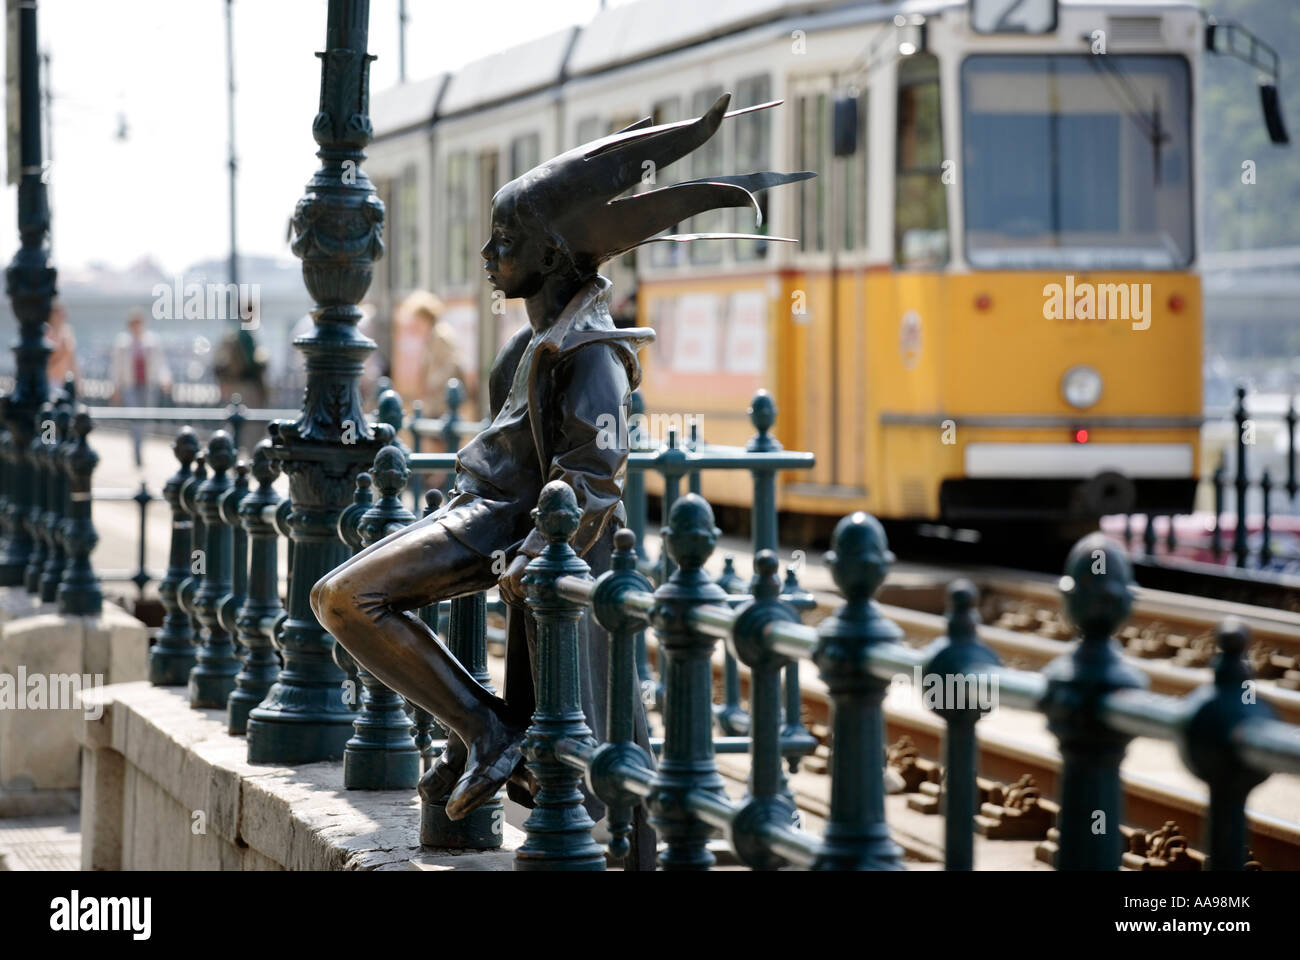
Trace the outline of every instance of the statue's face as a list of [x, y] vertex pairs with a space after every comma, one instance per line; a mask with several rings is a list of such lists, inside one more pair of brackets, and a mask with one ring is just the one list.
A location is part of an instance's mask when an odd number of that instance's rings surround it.
[[484, 267], [491, 285], [509, 298], [529, 297], [539, 291], [547, 274], [553, 269], [554, 257], [550, 250], [535, 233], [526, 231], [517, 216], [514, 192], [507, 188], [499, 192], [493, 201], [491, 235], [480, 251], [484, 261]]

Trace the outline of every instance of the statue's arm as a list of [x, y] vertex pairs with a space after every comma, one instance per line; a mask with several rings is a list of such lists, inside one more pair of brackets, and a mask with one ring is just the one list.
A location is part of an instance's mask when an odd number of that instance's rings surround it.
[[[558, 418], [550, 432], [553, 448], [547, 481], [564, 480], [576, 494], [581, 518], [572, 546], [582, 556], [594, 544], [622, 499], [622, 482], [628, 451], [622, 435], [620, 412], [630, 391], [627, 370], [616, 348], [603, 342], [576, 349], [556, 371], [554, 413]], [[520, 552], [531, 557], [539, 555], [546, 543], [535, 529], [522, 544]]]

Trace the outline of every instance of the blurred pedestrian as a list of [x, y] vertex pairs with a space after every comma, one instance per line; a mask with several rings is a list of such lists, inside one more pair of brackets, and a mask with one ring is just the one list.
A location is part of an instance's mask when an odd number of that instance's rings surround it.
[[444, 307], [442, 301], [430, 291], [417, 290], [405, 298], [395, 311], [391, 371], [394, 388], [404, 397], [422, 400], [425, 417], [438, 417], [447, 412], [446, 386], [449, 379], [456, 378], [466, 385], [468, 399], [473, 385], [466, 382], [471, 371], [466, 370], [457, 342], [455, 331], [443, 317]]
[[241, 325], [240, 329], [228, 329], [218, 347], [214, 361], [214, 373], [218, 381], [223, 399], [238, 403], [254, 408], [265, 408], [267, 395], [265, 377], [268, 359], [267, 351], [256, 343], [250, 331]]
[[73, 328], [67, 321], [66, 309], [61, 300], [55, 299], [51, 304], [48, 322], [48, 336], [54, 348], [47, 359], [47, 380], [52, 391], [63, 387], [67, 374], [71, 373], [75, 380], [79, 375], [76, 351], [76, 338]]
[[[126, 332], [119, 333], [115, 341], [112, 360], [112, 373], [116, 402], [121, 406], [140, 407], [157, 406], [161, 395], [171, 395], [172, 379], [159, 336], [153, 331], [145, 329], [145, 312], [135, 308], [129, 314], [126, 325]], [[131, 421], [131, 430], [137, 467], [142, 466], [143, 421]]]

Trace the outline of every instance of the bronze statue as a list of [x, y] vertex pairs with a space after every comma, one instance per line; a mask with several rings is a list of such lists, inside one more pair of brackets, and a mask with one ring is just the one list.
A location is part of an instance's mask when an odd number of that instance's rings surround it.
[[[760, 173], [681, 183], [619, 199], [650, 170], [662, 169], [707, 141], [728, 115], [726, 94], [700, 118], [653, 127], [647, 119], [549, 160], [502, 187], [492, 201], [491, 235], [481, 250], [489, 282], [506, 297], [524, 299], [530, 323], [511, 337], [494, 362], [490, 379], [491, 424], [458, 453], [453, 493], [437, 512], [358, 553], [315, 584], [310, 601], [319, 620], [353, 657], [384, 683], [438, 718], [451, 731], [447, 749], [420, 781], [421, 797], [446, 800], [446, 816], [459, 820], [511, 781], [511, 796], [526, 785], [520, 745], [533, 708], [531, 664], [533, 628], [523, 603], [522, 575], [527, 564], [544, 546], [529, 516], [545, 483], [561, 478], [574, 489], [582, 515], [574, 546], [597, 574], [608, 568], [613, 535], [626, 518], [621, 500], [628, 445], [604, 425], [617, 422], [641, 376], [636, 352], [655, 336], [648, 328], [616, 328], [609, 314], [610, 283], [596, 272], [602, 262], [651, 240], [679, 241], [750, 236], [733, 233], [653, 236], [694, 215], [719, 207], [757, 206], [753, 192], [813, 175]], [[468, 673], [414, 611], [421, 606], [495, 586], [510, 606], [505, 697], [492, 696]], [[590, 728], [603, 731], [607, 645], [590, 639], [599, 629], [589, 622], [583, 649], [583, 700]], [[643, 714], [638, 719], [638, 739], [649, 746]]]

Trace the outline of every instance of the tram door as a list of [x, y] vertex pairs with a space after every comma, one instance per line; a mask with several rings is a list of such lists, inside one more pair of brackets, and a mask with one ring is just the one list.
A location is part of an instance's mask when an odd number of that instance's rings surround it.
[[[848, 144], [835, 145], [837, 93], [844, 100], [838, 76], [828, 74], [791, 80], [792, 169], [817, 171], [819, 176], [798, 186], [792, 228], [800, 241], [790, 288], [789, 351], [781, 379], [785, 394], [798, 406], [794, 427], [798, 448], [817, 452], [817, 467], [789, 486], [790, 492], [820, 498], [860, 499], [865, 493], [864, 401], [865, 303], [860, 262], [865, 244], [865, 116], [855, 114]], [[848, 108], [865, 113], [866, 96], [853, 91]]]

